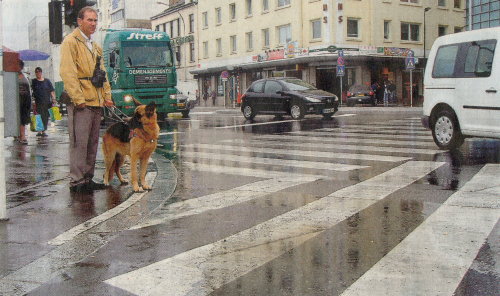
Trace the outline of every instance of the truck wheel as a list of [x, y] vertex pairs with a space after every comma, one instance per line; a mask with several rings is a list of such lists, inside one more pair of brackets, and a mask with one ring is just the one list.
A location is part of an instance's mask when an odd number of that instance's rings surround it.
[[459, 124], [455, 114], [453, 111], [445, 109], [438, 112], [433, 123], [432, 128], [432, 132], [433, 138], [436, 144], [440, 149], [445, 150], [451, 150], [459, 148], [464, 142], [464, 138], [460, 130]]
[[250, 105], [249, 104], [245, 104], [242, 109], [243, 114], [246, 119], [252, 120], [256, 115], [254, 108]]
[[293, 102], [290, 107], [290, 114], [293, 119], [298, 120], [304, 118], [305, 114], [305, 109], [303, 105], [301, 103]]
[[186, 110], [181, 112], [182, 114], [182, 118], [189, 118], [189, 116], [190, 110]]

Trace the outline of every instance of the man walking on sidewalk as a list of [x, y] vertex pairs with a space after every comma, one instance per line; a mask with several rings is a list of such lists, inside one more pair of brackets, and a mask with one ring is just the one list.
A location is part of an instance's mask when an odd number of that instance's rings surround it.
[[[65, 90], [71, 98], [71, 102], [68, 106], [68, 124], [70, 143], [70, 191], [75, 192], [89, 193], [95, 190], [105, 189], [105, 185], [93, 181], [99, 134], [103, 105], [112, 106], [110, 83], [102, 76], [100, 81], [96, 81], [96, 64], [102, 56], [102, 48], [91, 40], [91, 35], [95, 32], [97, 23], [97, 11], [91, 7], [85, 7], [80, 10], [77, 17], [78, 27], [72, 33], [66, 36], [61, 46], [61, 54], [60, 75], [64, 83]], [[100, 63], [100, 69], [104, 71], [103, 63]]]

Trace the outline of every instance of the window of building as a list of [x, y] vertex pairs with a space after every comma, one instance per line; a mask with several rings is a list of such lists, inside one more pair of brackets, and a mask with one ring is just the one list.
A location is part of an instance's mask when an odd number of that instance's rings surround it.
[[406, 41], [419, 41], [420, 39], [419, 28], [420, 30], [420, 25], [418, 24], [401, 23], [401, 40]]
[[358, 26], [359, 20], [357, 19], [348, 18], [347, 21], [347, 37], [352, 38], [359, 38], [359, 31]]
[[181, 53], [182, 55], [181, 50], [181, 46], [176, 46], [175, 49], [176, 53], [177, 65], [180, 66], [181, 66]]
[[411, 3], [418, 4], [419, 2], [419, 0], [400, 0], [400, 2]]
[[229, 10], [230, 20], [235, 20], [236, 18], [236, 5], [235, 3], [231, 3], [230, 5], [229, 3]]
[[236, 35], [232, 35], [231, 37], [230, 35], [230, 45], [231, 53], [236, 53], [237, 51], [237, 40]]
[[155, 27], [155, 31], [160, 31], [160, 25], [158, 25]]
[[463, 0], [454, 0], [454, 8], [461, 8], [461, 1]]
[[441, 7], [445, 7], [446, 5], [446, 0], [438, 0], [438, 6]]
[[115, 22], [120, 20], [124, 18], [124, 10], [122, 9], [119, 10], [111, 14], [111, 22]]
[[386, 20], [385, 22], [384, 20], [384, 40], [391, 40], [391, 36], [390, 27], [391, 22]]
[[176, 23], [177, 32], [177, 36], [181, 36], [181, 26], [180, 19], [176, 19], [174, 22]]
[[195, 46], [194, 42], [190, 42], [189, 46], [190, 50], [190, 62], [195, 62]]
[[189, 17], [189, 31], [190, 33], [194, 33], [194, 14], [190, 14]]
[[462, 27], [454, 27], [454, 33], [457, 33], [462, 32]]
[[263, 13], [264, 12], [270, 11], [269, 10], [269, 0], [262, 0]]
[[278, 7], [282, 7], [285, 6], [290, 5], [291, 0], [278, 0]]
[[262, 29], [262, 33], [263, 47], [268, 48], [270, 47], [270, 37], [269, 30], [267, 27], [266, 29]]
[[217, 38], [219, 39], [216, 39], [216, 54], [217, 56], [221, 56], [222, 54], [222, 43], [221, 38]]
[[208, 12], [203, 12], [202, 15], [203, 28], [207, 28], [208, 26]]
[[252, 0], [246, 0], [246, 14], [247, 16], [251, 16], [252, 14]]
[[442, 25], [439, 25], [438, 28], [438, 36], [442, 36], [446, 35], [447, 27]]
[[246, 39], [247, 51], [252, 51], [253, 49], [253, 36], [252, 32], [247, 32], [246, 35]]
[[292, 40], [291, 31], [291, 26], [292, 25], [288, 24], [286, 25], [285, 25], [277, 27], [278, 37], [278, 42], [280, 45], [284, 45], [288, 43], [288, 42]]
[[215, 14], [216, 18], [215, 19], [216, 25], [221, 24], [222, 20], [222, 15], [221, 8], [219, 7], [217, 8], [215, 8]]
[[206, 42], [203, 42], [203, 54], [204, 58], [208, 58], [208, 41], [204, 41]]
[[322, 37], [321, 26], [321, 22], [318, 18], [317, 20], [312, 20], [311, 23], [312, 35], [312, 39], [319, 39]]

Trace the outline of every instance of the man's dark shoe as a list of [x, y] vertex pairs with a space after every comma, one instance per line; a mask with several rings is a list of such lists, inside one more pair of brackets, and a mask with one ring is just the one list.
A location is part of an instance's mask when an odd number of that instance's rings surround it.
[[101, 190], [106, 188], [109, 187], [104, 184], [102, 183], [97, 183], [92, 180], [89, 180], [91, 181], [87, 183], [87, 185], [90, 189], [95, 190]]
[[70, 191], [76, 193], [92, 193], [93, 191], [93, 190], [87, 183], [83, 183], [81, 184], [75, 185], [70, 187]]

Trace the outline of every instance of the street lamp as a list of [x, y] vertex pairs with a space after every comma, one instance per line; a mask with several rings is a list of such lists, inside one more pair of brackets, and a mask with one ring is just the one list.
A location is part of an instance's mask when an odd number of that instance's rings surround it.
[[428, 7], [425, 7], [424, 10], [423, 30], [423, 58], [425, 61], [426, 55], [426, 13], [432, 8]]
[[[187, 81], [187, 58], [186, 58], [188, 50], [183, 50], [185, 51], [183, 55], [184, 56], [183, 61], [184, 59], [184, 66], [183, 64], [184, 70], [184, 81]], [[181, 37], [185, 37], [186, 33], [186, 28], [184, 19], [182, 15], [179, 10], [175, 11], [178, 13], [182, 22], [183, 28], [183, 36]], [[165, 3], [160, 1], [157, 1], [156, 3], [161, 5], [165, 5], [169, 7], [170, 9], [170, 4]], [[179, 45], [182, 48], [183, 43]]]

